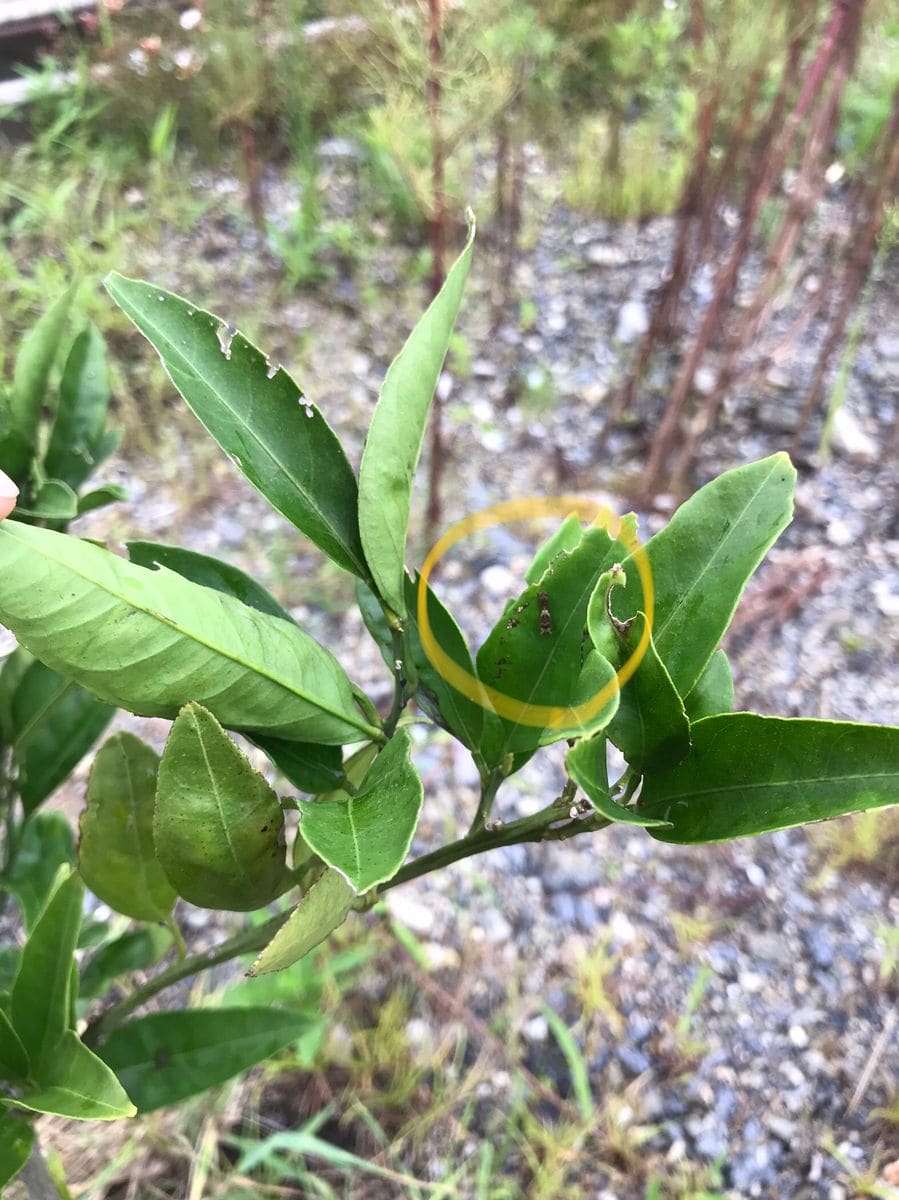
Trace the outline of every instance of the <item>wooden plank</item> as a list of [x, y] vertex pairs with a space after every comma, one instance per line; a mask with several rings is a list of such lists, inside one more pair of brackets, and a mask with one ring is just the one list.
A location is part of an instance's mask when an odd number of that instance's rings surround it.
[[36, 31], [46, 20], [58, 17], [72, 16], [80, 12], [96, 8], [96, 0], [0, 0], [0, 38]]

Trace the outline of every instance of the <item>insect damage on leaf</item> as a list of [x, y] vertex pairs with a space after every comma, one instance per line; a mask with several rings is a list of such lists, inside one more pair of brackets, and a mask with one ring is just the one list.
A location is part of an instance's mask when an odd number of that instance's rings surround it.
[[538, 596], [540, 607], [539, 626], [541, 635], [551, 635], [553, 630], [550, 612], [549, 611], [549, 600], [546, 592], [540, 592]]

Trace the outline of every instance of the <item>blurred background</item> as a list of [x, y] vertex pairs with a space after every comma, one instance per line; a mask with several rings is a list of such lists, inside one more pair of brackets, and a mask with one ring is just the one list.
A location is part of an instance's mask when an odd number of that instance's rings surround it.
[[[474, 265], [439, 391], [412, 523], [411, 563], [449, 522], [501, 498], [580, 491], [640, 514], [643, 534], [658, 528], [683, 498], [722, 470], [785, 448], [800, 470], [796, 518], [748, 590], [728, 637], [739, 706], [766, 712], [899, 724], [899, 12], [890, 0], [213, 0], [202, 4], [0, 0], [0, 373], [9, 374], [21, 334], [78, 277], [77, 311], [106, 334], [122, 446], [105, 471], [130, 499], [75, 524], [84, 536], [175, 541], [228, 559], [258, 577], [377, 699], [393, 685], [353, 606], [353, 585], [264, 504], [187, 413], [152, 352], [99, 286], [111, 269], [171, 288], [236, 326], [294, 375], [357, 460], [384, 372], [463, 243], [468, 206], [479, 222]], [[309, 1042], [187, 1108], [94, 1132], [46, 1119], [75, 1197], [133, 1200], [155, 1197], [471, 1197], [477, 1200], [899, 1196], [899, 893], [899, 818], [884, 810], [842, 822], [704, 849], [666, 846], [622, 826], [573, 844], [511, 847], [402, 888], [291, 971], [266, 979], [212, 981], [229, 1004], [243, 990], [305, 1008], [319, 1020]], [[439, 588], [474, 643], [485, 637], [546, 531], [513, 529], [466, 542], [444, 567]], [[428, 799], [415, 850], [428, 850], [476, 804], [476, 774], [459, 747], [432, 731], [416, 747]], [[507, 819], [539, 807], [558, 790], [562, 762], [547, 754], [514, 778], [501, 802]], [[183, 918], [196, 944], [222, 936], [194, 909]], [[57, 803], [77, 812], [85, 769]], [[139, 723], [159, 740], [165, 724]]]

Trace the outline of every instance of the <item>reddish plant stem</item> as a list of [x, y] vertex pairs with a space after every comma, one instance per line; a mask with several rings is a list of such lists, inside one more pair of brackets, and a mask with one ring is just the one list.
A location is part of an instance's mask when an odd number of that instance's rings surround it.
[[625, 412], [631, 408], [656, 346], [670, 330], [673, 319], [673, 311], [691, 273], [689, 254], [692, 230], [706, 180], [714, 120], [721, 89], [716, 85], [707, 101], [701, 104], [697, 119], [698, 140], [692, 168], [679, 209], [676, 241], [667, 277], [658, 292], [647, 331], [641, 341], [629, 376], [614, 399], [605, 424], [597, 440], [597, 453], [604, 448], [608, 434], [617, 426]]
[[750, 304], [733, 325], [727, 343], [724, 358], [713, 387], [691, 427], [674, 468], [672, 486], [676, 492], [682, 485], [700, 440], [713, 423], [732, 385], [740, 357], [756, 337], [770, 314], [772, 302], [782, 283], [785, 269], [792, 256], [801, 232], [823, 192], [826, 183], [824, 156], [831, 143], [844, 90], [854, 61], [858, 38], [858, 29], [864, 0], [859, 0], [850, 10], [842, 32], [833, 82], [814, 109], [796, 177], [782, 221], [768, 254], [762, 279]]
[[[690, 172], [678, 208], [678, 226], [674, 250], [667, 276], [657, 294], [648, 329], [639, 346], [629, 376], [612, 401], [606, 421], [597, 439], [596, 452], [601, 453], [605, 446], [608, 435], [618, 424], [625, 412], [631, 408], [655, 348], [671, 328], [673, 312], [691, 272], [689, 257], [692, 227], [701, 208], [708, 172], [708, 165], [715, 120], [721, 93], [720, 83], [716, 83], [707, 98], [700, 104], [696, 117], [697, 143]], [[691, 39], [696, 50], [700, 53], [705, 33], [705, 16], [702, 0], [692, 0], [690, 14]]]
[[712, 297], [706, 309], [698, 333], [683, 362], [650, 449], [640, 488], [643, 496], [652, 495], [667, 461], [697, 369], [711, 342], [712, 336], [720, 321], [727, 298], [736, 282], [750, 242], [760, 210], [779, 179], [802, 122], [819, 93], [836, 55], [849, 12], [859, 4], [860, 0], [834, 0], [832, 15], [797, 100], [759, 173], [731, 251], [716, 278]]
[[260, 236], [265, 233], [265, 224], [264, 205], [261, 182], [262, 176], [262, 168], [258, 153], [256, 134], [251, 121], [243, 118], [240, 123], [241, 144], [244, 167], [247, 205], [255, 227]]
[[[866, 220], [860, 234], [855, 241], [843, 292], [821, 349], [812, 380], [803, 402], [790, 450], [794, 454], [798, 451], [812, 415], [820, 403], [824, 383], [836, 352], [844, 340], [846, 325], [860, 295], [874, 256], [878, 237], [882, 228], [886, 204], [899, 179], [899, 88], [894, 92], [891, 114], [880, 140], [886, 158], [878, 182], [869, 189]], [[888, 449], [899, 449], [899, 414]]]
[[[445, 150], [441, 118], [441, 64], [442, 0], [428, 0], [428, 50], [429, 72], [426, 84], [426, 92], [431, 138], [432, 168], [432, 204], [428, 222], [431, 251], [431, 268], [429, 286], [431, 301], [438, 295], [445, 278], [445, 265], [447, 214], [445, 187]], [[443, 428], [443, 405], [438, 393], [433, 400], [430, 431], [430, 452], [426, 517], [429, 530], [436, 532], [442, 513], [441, 485], [446, 463], [447, 451]]]

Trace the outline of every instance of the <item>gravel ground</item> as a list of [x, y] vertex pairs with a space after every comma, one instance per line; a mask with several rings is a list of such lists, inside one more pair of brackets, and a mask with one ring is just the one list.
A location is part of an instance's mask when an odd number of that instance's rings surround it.
[[[466, 971], [472, 1011], [487, 1019], [514, 1000], [530, 1068], [567, 1094], [572, 1082], [540, 1007], [545, 1002], [573, 1027], [587, 1060], [595, 1097], [628, 1096], [624, 1125], [654, 1127], [646, 1149], [663, 1161], [720, 1162], [727, 1195], [841, 1199], [856, 1194], [845, 1167], [887, 1172], [899, 1157], [897, 1126], [870, 1120], [870, 1111], [896, 1097], [896, 979], [881, 981], [878, 925], [899, 923], [896, 877], [821, 872], [809, 834], [791, 831], [706, 849], [667, 846], [619, 826], [581, 841], [506, 849], [388, 893], [391, 914], [415, 933], [449, 987]], [[520, 289], [537, 307], [530, 330], [507, 323], [494, 338], [487, 329], [488, 255], [478, 257], [461, 323], [471, 368], [443, 378], [454, 458], [447, 482], [447, 521], [500, 498], [558, 490], [558, 465], [574, 478], [565, 489], [603, 493], [614, 505], [636, 473], [661, 402], [668, 366], [656, 368], [630, 426], [611, 437], [608, 457], [597, 462], [593, 444], [603, 421], [603, 398], [625, 368], [642, 315], [667, 261], [673, 223], [661, 219], [637, 231], [590, 223], [557, 207], [520, 265]], [[739, 708], [899, 724], [899, 472], [876, 455], [899, 405], [899, 340], [894, 335], [899, 261], [894, 254], [875, 298], [830, 461], [815, 472], [811, 455], [801, 462], [796, 519], [749, 589], [730, 637]], [[260, 313], [256, 298], [272, 293], [266, 266], [212, 217], [188, 238], [173, 237], [158, 252], [136, 247], [134, 269], [233, 318], [246, 319], [265, 349], [283, 357], [344, 439], [355, 462], [384, 368], [413, 321], [416, 297], [400, 299], [403, 253], [384, 249], [366, 267], [380, 307], [360, 313], [359, 286], [341, 279], [316, 298], [298, 296]], [[178, 421], [156, 464], [119, 465], [133, 500], [90, 522], [90, 532], [177, 540], [228, 558], [266, 580], [312, 633], [336, 651], [357, 681], [385, 698], [391, 682], [350, 603], [351, 587], [293, 540], [287, 528], [225, 463], [199, 454]], [[721, 470], [783, 448], [814, 363], [816, 330], [752, 394], [732, 400], [719, 429], [704, 440], [694, 482], [697, 486]], [[442, 576], [441, 591], [472, 639], [483, 636], [528, 559], [529, 545], [504, 530], [461, 549]], [[473, 810], [475, 780], [469, 759], [441, 737], [422, 737], [417, 753], [428, 796], [415, 850], [438, 844], [448, 815]], [[533, 810], [559, 791], [561, 758], [549, 752], [531, 763], [502, 793], [497, 811], [506, 819]], [[643, 1197], [613, 1172], [597, 1166], [596, 1197]], [[577, 987], [598, 980], [610, 1006], [582, 1021]], [[508, 1075], [497, 1071], [489, 1100], [509, 1104]], [[642, 515], [644, 531], [661, 523], [656, 512]], [[842, 1167], [827, 1149], [829, 1138], [845, 1160]], [[200, 268], [183, 267], [200, 249]], [[775, 320], [787, 328], [789, 304]]]

